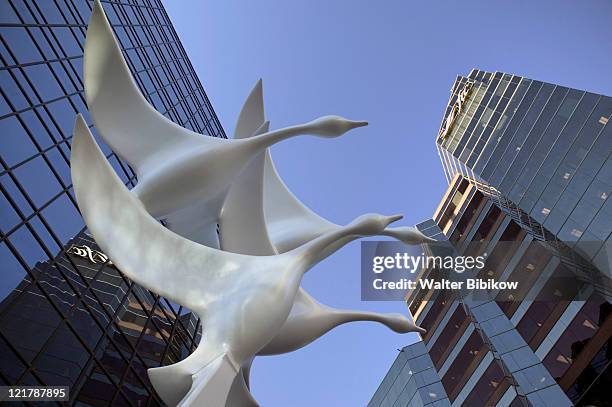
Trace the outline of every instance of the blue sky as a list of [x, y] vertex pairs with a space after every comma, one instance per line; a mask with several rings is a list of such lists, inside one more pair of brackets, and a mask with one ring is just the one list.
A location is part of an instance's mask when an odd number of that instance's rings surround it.
[[[496, 2], [488, 1], [455, 2], [371, 1], [362, 0], [240, 1], [164, 0], [166, 9], [227, 133], [231, 135], [242, 102], [258, 78], [263, 78], [267, 116], [273, 129], [307, 121], [326, 114], [337, 114], [357, 120], [368, 120], [370, 125], [333, 140], [306, 137], [290, 140], [273, 148], [273, 155], [280, 174], [296, 195], [316, 212], [342, 225], [364, 212], [405, 213], [401, 224], [410, 225], [430, 217], [447, 187], [433, 142], [455, 77], [474, 68], [503, 71], [612, 96], [612, 4], [608, 1], [572, 1], [568, 0]], [[251, 380], [254, 396], [265, 406], [365, 406], [396, 356], [396, 349], [415, 340], [414, 335], [399, 335], [371, 322], [343, 325], [302, 350], [277, 357], [257, 358]], [[402, 302], [360, 302], [359, 271], [359, 243], [353, 243], [313, 269], [302, 283], [318, 300], [333, 306], [387, 312], [408, 312]]]

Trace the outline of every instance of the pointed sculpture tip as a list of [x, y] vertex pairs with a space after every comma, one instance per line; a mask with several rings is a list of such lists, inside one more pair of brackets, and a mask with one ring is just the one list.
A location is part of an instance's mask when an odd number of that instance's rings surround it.
[[[263, 81], [260, 77], [256, 82], [251, 91], [247, 99], [252, 101], [250, 103], [257, 107], [257, 109], [261, 109], [262, 114], [263, 116]], [[246, 106], [246, 101], [245, 104]]]
[[91, 132], [90, 134], [89, 128], [82, 115], [80, 113], [76, 115], [75, 122], [72, 134], [72, 139], [70, 149], [70, 155], [71, 153], [70, 166], [72, 170], [75, 160], [75, 152], [80, 149], [80, 145], [86, 142], [88, 136], [91, 137]]
[[[100, 19], [106, 22], [110, 27], [110, 21], [109, 23], [105, 12], [100, 0], [94, 0], [93, 6], [92, 8], [92, 12], [90, 16], [89, 23], [87, 29], [88, 34], [93, 23], [92, 22], [96, 21]], [[86, 42], [87, 40], [87, 35], [86, 37]]]
[[403, 217], [403, 215], [401, 214], [397, 214], [388, 217], [389, 222], [392, 223], [402, 219]]
[[344, 119], [342, 120], [345, 120], [350, 130], [361, 127], [368, 126], [369, 123], [366, 121], [356, 121]]
[[73, 138], [72, 142], [74, 143], [75, 139], [84, 138], [90, 137], [93, 141], [93, 136], [90, 130], [89, 126], [85, 120], [84, 116], [80, 112], [76, 116], [72, 136], [73, 134]]
[[84, 127], [86, 128], [88, 127], [81, 113], [76, 114], [75, 122], [73, 132], [73, 137], [78, 137], [78, 136], [81, 132], [77, 130], [79, 130]]
[[262, 78], [259, 78], [253, 88], [251, 93], [255, 93], [262, 94], [263, 90], [263, 82]]

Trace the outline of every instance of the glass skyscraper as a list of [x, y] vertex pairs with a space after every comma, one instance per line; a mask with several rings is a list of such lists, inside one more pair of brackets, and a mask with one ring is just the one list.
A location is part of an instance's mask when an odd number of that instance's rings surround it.
[[467, 77], [458, 77], [453, 87], [450, 101], [436, 143], [449, 182], [454, 174], [460, 173], [487, 186], [502, 207], [518, 221], [551, 242], [562, 242], [604, 273], [609, 285], [610, 234], [612, 230], [612, 202], [608, 198], [612, 188], [612, 126], [607, 125], [612, 111], [612, 97], [560, 86], [509, 74], [473, 70]]
[[[2, 167], [0, 177], [0, 263], [2, 267], [0, 318], [0, 385], [69, 385], [71, 405], [156, 405], [161, 403], [147, 379], [146, 368], [174, 362], [187, 356], [195, 347], [201, 327], [193, 314], [133, 284], [108, 262], [87, 233], [78, 211], [72, 188], [69, 165], [71, 136], [76, 114], [81, 112], [96, 135], [87, 111], [83, 90], [83, 45], [92, 2], [84, 0], [3, 0], [0, 6], [0, 133], [0, 159]], [[168, 118], [185, 127], [209, 136], [225, 137], [224, 132], [178, 38], [160, 0], [101, 0], [138, 86], [149, 102]], [[135, 173], [103, 144], [103, 150], [121, 178], [129, 187], [135, 184]]]
[[[403, 348], [370, 402], [370, 407], [387, 406], [609, 406], [612, 381], [612, 310], [609, 279], [609, 243], [612, 221], [608, 196], [612, 188], [612, 139], [608, 122], [612, 113], [612, 98], [506, 74], [474, 70], [466, 77], [457, 77], [436, 142], [450, 186], [431, 219], [418, 225], [420, 230], [444, 243], [459, 255], [488, 255], [485, 267], [477, 277], [522, 282], [518, 292], [497, 291], [492, 299], [477, 301], [456, 291], [419, 289], [410, 291], [406, 301], [417, 324], [428, 330], [419, 342]], [[421, 269], [421, 279], [430, 276], [437, 270]], [[566, 276], [564, 285], [551, 276]]]

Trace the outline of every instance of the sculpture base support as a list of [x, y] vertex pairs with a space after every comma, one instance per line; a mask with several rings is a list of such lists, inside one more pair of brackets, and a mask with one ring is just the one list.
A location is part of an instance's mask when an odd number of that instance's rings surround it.
[[179, 364], [174, 364], [172, 365], [149, 369], [148, 372], [149, 379], [158, 394], [167, 405], [172, 406], [178, 405], [179, 403], [189, 391], [192, 386], [192, 376], [181, 371]]
[[239, 367], [233, 362], [228, 354], [224, 354], [218, 357], [197, 373], [192, 376], [193, 383], [188, 393], [185, 397], [178, 405], [180, 407], [226, 407], [230, 391], [234, 382], [238, 379], [242, 381], [241, 374], [239, 378]]

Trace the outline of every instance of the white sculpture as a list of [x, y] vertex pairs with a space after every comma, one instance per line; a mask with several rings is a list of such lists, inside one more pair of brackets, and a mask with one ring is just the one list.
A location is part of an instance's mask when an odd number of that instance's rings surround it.
[[[137, 88], [98, 0], [96, 0], [88, 29], [85, 50], [85, 89], [90, 112], [98, 130], [107, 143], [136, 170], [140, 182], [133, 190], [151, 216], [166, 218], [171, 229], [183, 236], [217, 248], [216, 222], [220, 224], [222, 250], [259, 256], [269, 256], [295, 251], [326, 237], [329, 244], [320, 248], [311, 262], [315, 263], [361, 235], [348, 233], [350, 227], [337, 226], [313, 213], [291, 194], [276, 172], [267, 147], [286, 138], [308, 133], [326, 137], [336, 137], [351, 129], [368, 124], [330, 116], [302, 125], [270, 132], [264, 119], [261, 81], [257, 84], [242, 109], [233, 140], [227, 140], [203, 137], [171, 122], [149, 105]], [[271, 340], [256, 352], [261, 355], [289, 352], [308, 344], [339, 324], [359, 320], [379, 322], [398, 332], [419, 331], [412, 322], [400, 314], [387, 315], [355, 311], [338, 310], [321, 305], [303, 290], [298, 289], [289, 315]], [[170, 404], [176, 404], [186, 395], [185, 403], [191, 402], [198, 391], [192, 386], [191, 367], [202, 367], [206, 359], [197, 352], [178, 364], [151, 370], [150, 377], [161, 397]], [[237, 375], [227, 396], [227, 405], [257, 405], [248, 390], [248, 375], [253, 355], [240, 363], [244, 373]], [[373, 233], [391, 236], [410, 244], [431, 241], [414, 228], [381, 229]], [[75, 128], [86, 134], [86, 127], [82, 121]], [[161, 294], [159, 290], [146, 282], [140, 283]], [[141, 281], [119, 267], [135, 281]], [[168, 296], [181, 304], [186, 302]]]
[[[264, 168], [266, 226], [273, 244], [282, 252], [295, 247], [328, 230], [338, 226], [316, 215], [295, 198], [279, 179], [266, 147], [287, 138], [309, 133], [323, 137], [337, 137], [354, 128], [367, 125], [367, 122], [355, 122], [335, 116], [326, 116], [308, 123], [269, 132], [263, 118], [263, 103], [260, 80], [247, 99], [237, 124], [234, 140], [206, 137], [179, 126], [156, 111], [146, 100], [137, 87], [99, 1], [95, 0], [88, 28], [84, 54], [84, 73], [85, 91], [89, 110], [98, 131], [107, 144], [136, 170], [139, 182], [133, 191], [141, 200], [151, 215], [158, 218], [169, 217], [169, 228], [185, 237], [217, 248], [216, 224], [219, 220], [228, 190], [239, 174], [254, 160], [261, 161], [265, 150], [267, 156]], [[383, 234], [413, 244], [430, 240], [414, 228], [403, 227], [385, 230]]]
[[158, 381], [155, 368], [149, 371], [151, 381], [161, 393], [187, 393], [179, 405], [225, 406], [233, 383], [243, 379], [239, 372], [241, 366], [248, 363], [274, 336], [283, 325], [293, 305], [303, 274], [325, 256], [331, 254], [328, 246], [344, 239], [379, 234], [389, 223], [399, 220], [401, 216], [364, 215], [345, 227], [320, 236], [304, 245], [282, 254], [270, 256], [251, 256], [222, 251], [190, 241], [168, 230], [151, 217], [136, 196], [128, 191], [104, 157], [83, 119], [78, 116], [73, 137], [71, 167], [74, 190], [83, 218], [99, 246], [122, 272], [135, 282], [194, 311], [202, 320], [204, 328], [201, 341], [195, 352], [186, 359], [172, 366], [174, 375], [165, 375]]
[[[250, 249], [246, 249], [238, 234], [228, 233], [228, 229], [239, 230], [239, 225], [248, 222], [252, 228], [258, 228], [260, 237], [265, 233], [276, 252], [281, 253], [292, 249], [326, 232], [341, 227], [316, 214], [297, 199], [284, 183], [275, 168], [268, 148], [264, 153], [260, 153], [252, 158], [247, 168], [233, 184], [225, 201], [220, 221], [222, 246], [226, 250], [243, 253], [262, 254]], [[234, 134], [234, 139], [243, 139], [267, 131], [269, 122], [265, 121], [262, 84], [260, 79], [250, 93], [240, 113]], [[424, 235], [414, 227], [386, 228], [381, 234], [394, 238], [410, 245], [432, 242], [436, 241]], [[233, 197], [232, 194], [241, 194]]]
[[[131, 74], [100, 3], [96, 0], [90, 19], [84, 51], [84, 81], [87, 104], [97, 130], [108, 145], [136, 171], [139, 182], [134, 192], [144, 204], [150, 214], [157, 218], [166, 218], [172, 229], [189, 238], [212, 246], [216, 245], [216, 225], [226, 193], [232, 182], [254, 156], [268, 147], [285, 139], [305, 134], [327, 137], [337, 137], [354, 128], [368, 124], [349, 120], [336, 116], [326, 116], [307, 123], [270, 132], [242, 140], [229, 140], [218, 138], [206, 137], [179, 126], [156, 111], [141, 94]], [[204, 176], [208, 182], [201, 182]]]
[[[223, 207], [220, 224], [221, 249], [235, 252], [258, 255], [267, 255], [285, 252], [324, 234], [342, 228], [317, 215], [301, 203], [287, 188], [278, 175], [271, 160], [270, 151], [255, 156], [232, 185]], [[320, 304], [301, 287], [286, 322], [277, 334], [257, 355], [265, 355], [287, 353], [298, 349], [315, 340], [338, 325], [356, 321], [376, 321], [397, 332], [425, 332], [401, 314], [382, 314], [351, 310], [339, 310]], [[240, 113], [234, 137], [237, 138], [267, 130], [268, 122], [265, 122], [261, 81], [259, 81], [247, 99]], [[386, 228], [381, 234], [394, 237], [408, 244], [426, 243], [434, 240], [425, 236], [414, 227]], [[245, 382], [242, 386], [236, 385], [232, 390], [232, 400], [236, 401], [234, 405], [244, 406], [257, 405], [248, 391], [248, 379], [249, 366], [242, 366]]]

